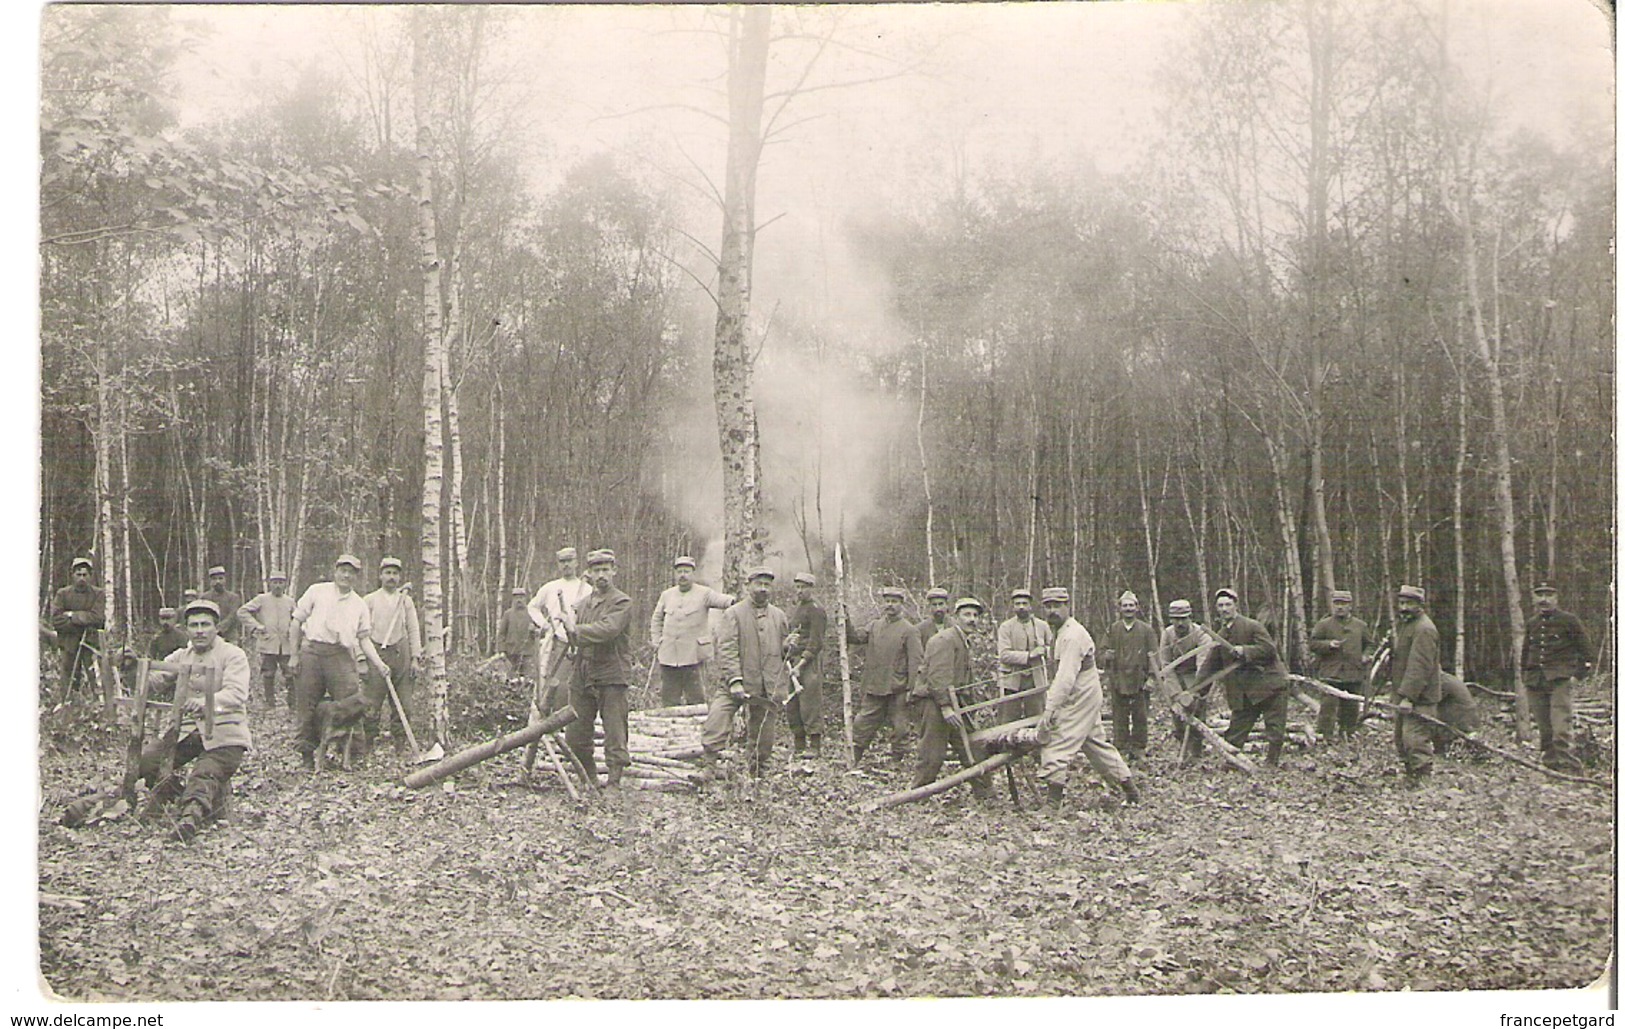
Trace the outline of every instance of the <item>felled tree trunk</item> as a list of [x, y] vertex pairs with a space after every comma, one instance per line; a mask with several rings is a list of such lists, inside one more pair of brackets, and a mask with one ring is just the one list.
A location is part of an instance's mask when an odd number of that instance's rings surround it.
[[888, 795], [862, 804], [858, 809], [863, 814], [924, 799], [941, 793], [1012, 763], [1021, 755], [1016, 750], [998, 753], [951, 776], [920, 787]]
[[562, 729], [577, 718], [575, 711], [567, 706], [541, 722], [490, 741], [460, 751], [425, 769], [411, 773], [404, 780], [405, 785], [414, 789], [421, 789], [445, 779], [487, 759], [527, 745]]

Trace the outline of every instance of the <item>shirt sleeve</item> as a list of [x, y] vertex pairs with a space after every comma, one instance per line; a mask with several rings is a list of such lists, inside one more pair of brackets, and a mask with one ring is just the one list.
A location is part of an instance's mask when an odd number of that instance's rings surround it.
[[582, 642], [593, 644], [608, 642], [626, 633], [630, 625], [631, 613], [631, 598], [624, 594], [612, 602], [608, 609], [596, 621], [580, 623], [576, 626], [576, 637]]
[[304, 592], [296, 603], [291, 616], [292, 620], [302, 627], [313, 612], [315, 601], [315, 592], [318, 584], [311, 584]]
[[650, 618], [649, 637], [651, 646], [658, 650], [663, 639], [663, 628], [667, 593], [663, 591], [658, 599]]
[[721, 617], [716, 643], [716, 649], [719, 671], [723, 682], [727, 683], [742, 677], [738, 620], [731, 612]]

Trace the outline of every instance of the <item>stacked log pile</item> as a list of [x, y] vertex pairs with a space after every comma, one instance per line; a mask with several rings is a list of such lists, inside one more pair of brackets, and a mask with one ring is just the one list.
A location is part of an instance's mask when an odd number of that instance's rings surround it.
[[[694, 763], [701, 755], [700, 735], [707, 709], [703, 703], [673, 707], [630, 711], [628, 746], [632, 763], [624, 773], [623, 784], [629, 788], [665, 792], [686, 792], [705, 781], [705, 776]], [[601, 786], [606, 780], [607, 765], [603, 749], [604, 739], [601, 727], [594, 726], [594, 758], [600, 772], [599, 779]]]

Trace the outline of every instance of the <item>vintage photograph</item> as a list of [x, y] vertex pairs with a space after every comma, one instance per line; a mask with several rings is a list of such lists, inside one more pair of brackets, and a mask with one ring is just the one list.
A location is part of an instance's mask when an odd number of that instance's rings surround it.
[[[1093, 1004], [1203, 1021], [1226, 994], [1316, 997], [1312, 1012], [1440, 1014], [1442, 997], [1508, 1015], [1600, 1014], [1614, 1003], [1616, 852], [1615, 62], [1612, 9], [1589, 0], [1063, 0], [1059, 3], [640, 5], [57, 4], [37, 10], [37, 397], [37, 584], [36, 707], [35, 826], [17, 888], [37, 897], [12, 958], [32, 1008], [283, 1000], [279, 1013], [374, 1018], [360, 1001], [1050, 999], [1039, 1011], [1083, 1019]], [[913, 1017], [942, 1008], [827, 1005], [819, 1017]], [[557, 1007], [432, 1009], [531, 1022]]]

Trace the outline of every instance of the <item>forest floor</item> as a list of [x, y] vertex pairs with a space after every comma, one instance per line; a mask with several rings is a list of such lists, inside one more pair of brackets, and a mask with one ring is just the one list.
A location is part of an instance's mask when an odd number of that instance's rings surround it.
[[[1178, 770], [1165, 724], [1155, 722], [1152, 753], [1139, 770], [1145, 801], [1127, 808], [1098, 781], [1073, 787], [1061, 815], [1037, 809], [1030, 783], [1015, 810], [1001, 780], [994, 801], [975, 803], [965, 790], [875, 814], [855, 814], [855, 804], [906, 786], [906, 771], [882, 761], [852, 776], [833, 747], [807, 771], [788, 770], [783, 735], [776, 772], [758, 785], [721, 781], [694, 795], [605, 790], [578, 808], [548, 779], [527, 783], [516, 751], [421, 792], [397, 784], [406, 768], [390, 756], [354, 773], [300, 771], [285, 708], [253, 710], [256, 747], [236, 777], [233, 813], [186, 846], [126, 816], [71, 830], [56, 823], [69, 799], [120, 779], [122, 748], [109, 729], [43, 732], [39, 813], [40, 973], [59, 998], [79, 1000], [251, 999], [255, 1000], [1053, 996], [1558, 988], [1589, 985], [1604, 973], [1613, 945], [1614, 793], [1453, 751], [1422, 792], [1402, 789], [1387, 723], [1370, 723], [1354, 742], [1289, 752], [1286, 767], [1250, 777], [1219, 766]], [[1612, 728], [1602, 746], [1592, 739], [1589, 776], [1614, 780]], [[1511, 748], [1508, 717], [1494, 716], [1484, 735]]]

